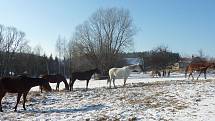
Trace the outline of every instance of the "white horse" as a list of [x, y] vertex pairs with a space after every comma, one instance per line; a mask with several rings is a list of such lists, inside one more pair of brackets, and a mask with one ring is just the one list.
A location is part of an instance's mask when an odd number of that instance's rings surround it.
[[143, 69], [142, 65], [138, 65], [140, 64], [136, 65], [133, 65], [125, 66], [121, 68], [111, 68], [109, 71], [109, 79], [107, 81], [107, 85], [109, 82], [109, 86], [111, 89], [111, 80], [113, 80], [114, 89], [116, 87], [115, 84], [115, 79], [124, 79], [124, 87], [126, 83], [126, 81], [128, 77], [132, 71], [136, 71], [140, 72], [144, 70]]

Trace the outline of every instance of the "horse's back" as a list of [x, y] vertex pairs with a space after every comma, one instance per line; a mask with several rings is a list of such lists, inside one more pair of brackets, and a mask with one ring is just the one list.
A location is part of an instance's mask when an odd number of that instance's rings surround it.
[[85, 71], [83, 72], [74, 72], [71, 74], [71, 78], [75, 80], [75, 79], [82, 80], [87, 80], [91, 79], [91, 78], [93, 74], [93, 72], [89, 71]]
[[197, 71], [207, 67], [209, 65], [206, 63], [190, 63], [192, 64], [188, 65], [188, 71], [192, 71], [193, 70]]
[[60, 82], [66, 80], [64, 76], [59, 74], [55, 74], [57, 75], [44, 75], [41, 77], [47, 80], [51, 83], [55, 83]]
[[114, 78], [112, 77], [119, 78], [123, 78], [128, 76], [129, 74], [129, 72], [124, 68], [112, 68], [109, 70], [109, 74], [110, 78]]
[[15, 93], [19, 91], [23, 91], [25, 90], [27, 86], [26, 84], [27, 84], [26, 80], [25, 80], [20, 77], [3, 77], [1, 80], [1, 84], [4, 89], [5, 90], [12, 93]]

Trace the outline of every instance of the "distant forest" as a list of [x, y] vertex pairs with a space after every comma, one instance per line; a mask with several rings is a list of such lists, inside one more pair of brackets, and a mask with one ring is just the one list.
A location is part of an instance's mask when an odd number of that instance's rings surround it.
[[[22, 53], [15, 53], [12, 59], [12, 63], [11, 63], [8, 71], [9, 73], [7, 74], [23, 74], [23, 73], [31, 75], [36, 77], [42, 74], [48, 73], [50, 74], [54, 74], [58, 73], [62, 74], [66, 76], [69, 76], [71, 71], [73, 70], [69, 59], [62, 60], [57, 57], [52, 57], [52, 55], [48, 57], [46, 55], [40, 56], [34, 54]], [[124, 53], [120, 56], [123, 58], [139, 58], [144, 60], [144, 68], [149, 69], [155, 65], [159, 66], [159, 68], [164, 68], [164, 67], [172, 64], [179, 61], [180, 57], [178, 53], [164, 52], [158, 52], [151, 51], [147, 52], [140, 52]], [[1, 66], [0, 71], [1, 75], [7, 75], [2, 65]], [[124, 66], [122, 65], [126, 63], [122, 60], [121, 65]], [[89, 67], [85, 67], [85, 70], [90, 68]], [[82, 63], [81, 60], [80, 63]]]

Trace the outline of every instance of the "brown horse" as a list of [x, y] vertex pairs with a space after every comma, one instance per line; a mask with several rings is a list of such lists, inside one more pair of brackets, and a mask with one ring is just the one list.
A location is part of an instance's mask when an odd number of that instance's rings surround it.
[[[66, 90], [69, 90], [69, 86], [67, 81], [65, 77], [62, 75], [58, 74], [52, 75], [46, 75], [48, 74], [44, 75], [41, 77], [45, 79], [49, 81], [47, 82], [53, 83], [57, 83], [56, 88], [56, 90], [60, 91], [59, 90], [60, 81], [61, 83], [63, 81], [65, 85]], [[42, 93], [42, 89], [41, 87], [41, 91]]]
[[35, 86], [42, 86], [47, 88], [44, 88], [48, 91], [51, 91], [51, 88], [48, 82], [48, 81], [45, 80], [41, 78], [32, 78], [25, 76], [18, 76], [16, 77], [4, 77], [0, 79], [0, 111], [3, 112], [1, 104], [2, 99], [5, 95], [7, 92], [12, 93], [18, 93], [17, 100], [17, 102], [14, 108], [16, 112], [17, 110], [17, 106], [19, 102], [22, 95], [23, 95], [23, 107], [25, 111], [26, 109], [25, 107], [26, 97], [30, 89]]
[[100, 70], [99, 70], [96, 68], [88, 71], [80, 72], [73, 72], [71, 75], [69, 84], [70, 88], [70, 91], [73, 90], [73, 86], [76, 79], [81, 80], [86, 80], [87, 81], [86, 84], [86, 91], [88, 88], [89, 81], [94, 73], [96, 73], [100, 74], [101, 73]]
[[206, 73], [208, 68], [213, 67], [214, 67], [215, 64], [214, 63], [204, 62], [201, 62], [197, 63], [191, 63], [186, 67], [185, 74], [185, 79], [187, 75], [188, 72], [189, 74], [188, 80], [189, 79], [191, 75], [193, 80], [194, 79], [193, 74], [192, 76], [193, 71], [199, 71], [200, 72], [197, 78], [197, 81], [200, 76], [202, 72], [203, 74], [204, 72], [204, 76], [206, 80]]

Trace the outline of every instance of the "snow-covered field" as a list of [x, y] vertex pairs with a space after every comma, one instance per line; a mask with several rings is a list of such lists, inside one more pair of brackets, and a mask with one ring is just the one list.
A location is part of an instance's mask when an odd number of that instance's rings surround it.
[[[23, 110], [21, 102], [18, 106], [18, 112], [13, 112], [13, 107], [15, 106], [16, 98], [16, 94], [8, 94], [2, 99], [3, 112], [0, 112], [0, 120], [4, 121], [8, 120], [12, 121], [17, 120], [23, 121], [24, 120], [46, 120], [53, 120], [57, 121], [62, 120], [69, 121], [96, 120], [100, 121], [107, 120], [115, 121], [120, 120], [138, 120], [155, 121], [159, 120], [164, 121], [211, 121], [215, 120], [215, 74], [209, 74], [207, 80], [203, 80], [203, 75], [198, 82], [197, 80], [192, 81], [184, 78], [184, 74], [176, 73], [172, 74], [170, 78], [151, 78], [149, 74], [144, 74], [131, 74], [127, 82], [126, 87], [122, 87], [123, 81], [120, 79], [116, 80], [117, 89], [107, 89], [107, 80], [90, 80], [89, 85], [89, 90], [85, 91], [86, 81], [76, 81], [74, 85], [74, 91], [71, 92], [63, 90], [59, 92], [55, 91], [48, 93], [41, 93], [38, 91], [38, 87], [32, 88], [27, 97], [26, 107], [26, 111]], [[60, 89], [64, 89], [64, 84], [60, 83]], [[55, 89], [55, 84], [52, 84], [53, 89]]]

